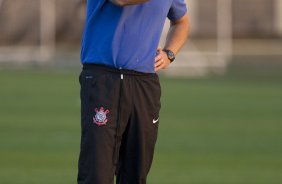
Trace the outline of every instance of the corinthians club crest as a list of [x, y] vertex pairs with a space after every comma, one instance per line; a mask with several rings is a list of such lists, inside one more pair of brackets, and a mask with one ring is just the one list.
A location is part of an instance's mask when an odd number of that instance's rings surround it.
[[104, 107], [100, 107], [99, 111], [98, 108], [95, 108], [95, 112], [96, 112], [95, 116], [93, 118], [93, 122], [99, 126], [106, 125], [107, 121], [108, 123], [107, 115], [110, 111], [107, 109], [108, 110], [104, 110]]

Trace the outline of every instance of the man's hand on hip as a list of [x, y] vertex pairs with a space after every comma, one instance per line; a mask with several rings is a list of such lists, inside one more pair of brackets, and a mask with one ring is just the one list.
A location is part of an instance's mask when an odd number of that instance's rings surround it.
[[155, 72], [157, 72], [162, 69], [166, 69], [169, 65], [171, 62], [168, 57], [166, 52], [163, 51], [162, 48], [158, 48], [157, 56], [155, 58]]
[[[164, 48], [171, 51], [176, 55], [181, 48], [182, 48], [185, 43], [188, 36], [189, 30], [189, 20], [187, 12], [183, 17], [175, 21], [171, 21], [171, 25], [170, 28]], [[160, 48], [158, 48], [158, 53], [156, 57], [155, 58], [155, 71], [158, 72], [159, 70], [167, 68], [171, 62], [166, 52], [165, 52]]]

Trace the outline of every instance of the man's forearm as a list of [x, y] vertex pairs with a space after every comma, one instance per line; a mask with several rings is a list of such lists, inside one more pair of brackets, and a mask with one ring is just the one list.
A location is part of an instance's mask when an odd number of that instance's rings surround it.
[[179, 20], [171, 23], [171, 28], [170, 26], [169, 32], [167, 37], [166, 42], [164, 49], [168, 49], [172, 51], [176, 55], [183, 46], [185, 43], [188, 37], [189, 33], [189, 19], [187, 14], [184, 16]]
[[111, 2], [119, 6], [125, 6], [139, 4], [148, 2], [150, 0], [110, 0]]

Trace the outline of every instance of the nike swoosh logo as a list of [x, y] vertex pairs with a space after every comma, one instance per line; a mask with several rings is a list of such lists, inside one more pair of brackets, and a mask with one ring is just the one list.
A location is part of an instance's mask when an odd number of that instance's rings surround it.
[[154, 120], [156, 119], [153, 119], [153, 124], [155, 124], [159, 121], [159, 117], [158, 119]]

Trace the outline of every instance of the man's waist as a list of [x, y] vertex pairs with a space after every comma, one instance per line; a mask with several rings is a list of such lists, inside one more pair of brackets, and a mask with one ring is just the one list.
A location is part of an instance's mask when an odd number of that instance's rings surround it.
[[154, 73], [149, 73], [141, 72], [133, 70], [120, 68], [114, 68], [116, 67], [101, 64], [89, 63], [83, 63], [83, 70], [96, 70], [109, 72], [113, 73], [129, 75], [136, 76], [155, 76], [158, 74]]

